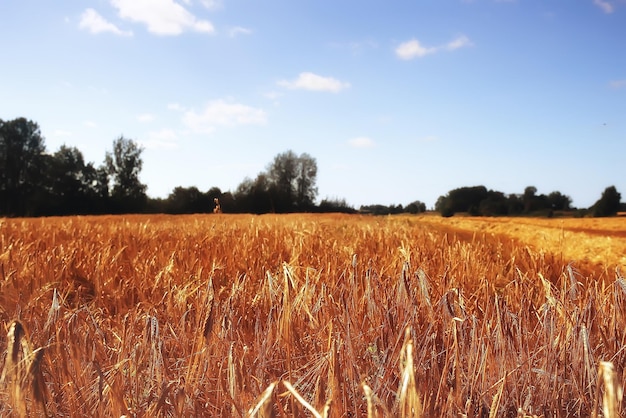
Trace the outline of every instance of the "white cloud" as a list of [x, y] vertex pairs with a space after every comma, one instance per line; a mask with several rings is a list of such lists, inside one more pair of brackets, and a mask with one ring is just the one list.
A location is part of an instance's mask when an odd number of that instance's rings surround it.
[[147, 149], [165, 149], [170, 150], [179, 148], [178, 141], [178, 136], [174, 130], [168, 129], [162, 129], [162, 130], [148, 133], [148, 140], [144, 141], [141, 141], [141, 145]]
[[229, 34], [230, 37], [235, 37], [239, 35], [247, 35], [252, 34], [252, 30], [244, 27], [237, 26], [230, 29]]
[[351, 147], [358, 148], [370, 148], [374, 146], [375, 144], [373, 140], [371, 138], [367, 137], [356, 137], [349, 140], [348, 143]]
[[120, 17], [129, 20], [146, 24], [149, 32], [159, 35], [178, 35], [187, 30], [191, 30], [204, 33], [214, 33], [214, 26], [208, 20], [199, 20], [181, 5], [173, 0], [111, 0], [111, 4], [117, 9]]
[[87, 30], [94, 34], [109, 32], [121, 36], [132, 36], [132, 32], [128, 31], [123, 31], [113, 24], [104, 19], [98, 12], [91, 8], [87, 8], [80, 17], [79, 28]]
[[156, 117], [152, 114], [148, 113], [144, 113], [137, 116], [137, 120], [142, 123], [145, 123], [153, 121], [155, 118]]
[[336, 93], [346, 88], [350, 87], [350, 83], [343, 82], [331, 77], [325, 77], [309, 72], [304, 72], [299, 74], [298, 78], [292, 81], [284, 80], [278, 82], [278, 85], [291, 89], [300, 89], [314, 91], [324, 91]]
[[412, 40], [402, 43], [397, 47], [395, 51], [397, 56], [402, 59], [409, 60], [418, 57], [423, 57], [429, 54], [436, 52], [436, 48], [430, 47], [426, 47], [422, 46], [420, 42], [416, 39], [412, 39]]
[[98, 126], [95, 122], [88, 120], [83, 122], [84, 126], [90, 128], [96, 128]]
[[223, 100], [215, 100], [208, 103], [202, 111], [197, 113], [193, 110], [187, 111], [183, 117], [183, 123], [194, 132], [207, 133], [213, 132], [217, 126], [256, 125], [262, 125], [266, 123], [267, 119], [266, 112], [260, 109], [238, 103], [234, 103]]
[[444, 45], [432, 47], [427, 47], [421, 44], [419, 40], [415, 39], [412, 39], [399, 45], [395, 50], [396, 55], [401, 59], [406, 60], [410, 60], [416, 58], [421, 58], [427, 55], [435, 53], [442, 50], [453, 51], [464, 47], [468, 47], [473, 45], [470, 39], [466, 35], [461, 35]]
[[204, 7], [209, 10], [216, 10], [221, 8], [222, 6], [222, 0], [202, 0], [201, 2]]
[[469, 38], [464, 35], [462, 35], [451, 41], [446, 45], [446, 49], [452, 51], [460, 48], [472, 46], [473, 45]]
[[602, 0], [594, 0], [593, 3], [601, 9], [604, 13], [609, 14], [613, 13], [614, 9], [613, 5], [610, 2]]

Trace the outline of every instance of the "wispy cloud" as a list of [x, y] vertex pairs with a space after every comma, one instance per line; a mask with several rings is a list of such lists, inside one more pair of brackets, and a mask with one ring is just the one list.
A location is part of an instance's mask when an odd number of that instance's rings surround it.
[[349, 140], [348, 139], [348, 143], [351, 147], [356, 148], [371, 148], [375, 146], [375, 142], [372, 139], [368, 137], [360, 136], [362, 137], [356, 137]]
[[98, 127], [97, 123], [94, 122], [90, 120], [87, 120], [83, 123], [85, 127], [90, 128], [96, 128]]
[[253, 31], [251, 29], [239, 26], [238, 26], [231, 28], [229, 31], [229, 36], [231, 37], [235, 37], [239, 35], [247, 35], [252, 34]]
[[427, 55], [436, 53], [443, 50], [452, 51], [462, 48], [471, 46], [473, 45], [470, 39], [466, 35], [461, 35], [446, 44], [438, 46], [430, 47], [424, 46], [420, 41], [415, 38], [400, 44], [396, 47], [395, 52], [400, 59], [409, 60], [416, 58], [421, 58]]
[[365, 40], [361, 41], [341, 42], [334, 42], [329, 45], [334, 48], [345, 49], [350, 50], [353, 55], [359, 55], [367, 50], [371, 49], [375, 49], [379, 46], [377, 42], [373, 40]]
[[183, 119], [183, 123], [194, 132], [201, 133], [212, 133], [217, 126], [256, 125], [264, 125], [267, 121], [267, 117], [266, 112], [261, 109], [256, 108], [242, 104], [223, 100], [215, 100], [208, 103], [202, 111], [198, 112], [192, 110], [185, 112]]
[[111, 4], [118, 10], [118, 13], [121, 18], [147, 25], [148, 31], [157, 35], [178, 35], [188, 30], [204, 33], [212, 33], [216, 30], [210, 21], [198, 19], [184, 7], [173, 0], [111, 0]]
[[604, 13], [609, 14], [613, 13], [614, 11], [614, 7], [610, 2], [603, 0], [593, 0], [594, 5], [598, 6]]
[[609, 83], [609, 86], [614, 89], [625, 89], [626, 87], [626, 79], [621, 79], [623, 80], [614, 80]]
[[159, 131], [150, 132], [148, 135], [148, 140], [142, 141], [140, 143], [144, 148], [149, 149], [163, 149], [170, 150], [179, 148], [178, 140], [178, 136], [174, 130], [168, 129], [163, 129]]
[[447, 50], [452, 51], [465, 47], [468, 47], [473, 45], [469, 38], [464, 35], [462, 35], [447, 43], [444, 48]]
[[398, 57], [405, 60], [409, 60], [418, 57], [423, 57], [429, 54], [436, 52], [437, 48], [431, 47], [424, 47], [417, 39], [413, 39], [406, 42], [402, 43], [396, 48], [395, 52]]
[[104, 33], [108, 32], [120, 36], [132, 36], [132, 31], [124, 31], [120, 29], [114, 24], [109, 22], [96, 11], [91, 8], [87, 8], [80, 17], [79, 28], [86, 30], [94, 34]]
[[204, 7], [209, 10], [217, 10], [222, 8], [222, 0], [202, 0], [201, 2]]
[[268, 92], [263, 94], [263, 96], [270, 100], [276, 100], [282, 96], [283, 94], [279, 92], [274, 91], [270, 91]]
[[53, 136], [56, 138], [65, 138], [70, 137], [73, 135], [71, 131], [64, 130], [60, 129], [58, 129], [54, 131], [52, 135]]
[[303, 72], [294, 80], [282, 80], [278, 82], [278, 85], [291, 89], [297, 89], [313, 91], [323, 91], [337, 93], [345, 89], [351, 87], [349, 83], [341, 81], [331, 77], [325, 77], [309, 72]]
[[147, 113], [142, 113], [144, 114], [137, 115], [137, 120], [142, 123], [147, 123], [152, 121], [156, 118], [155, 117], [153, 114]]
[[174, 102], [168, 104], [167, 107], [168, 110], [179, 111], [185, 111], [186, 109], [181, 105], [178, 103]]
[[263, 94], [263, 96], [269, 100], [271, 101], [274, 106], [278, 106], [280, 105], [280, 101], [279, 100], [283, 95], [283, 93], [275, 91], [269, 91]]

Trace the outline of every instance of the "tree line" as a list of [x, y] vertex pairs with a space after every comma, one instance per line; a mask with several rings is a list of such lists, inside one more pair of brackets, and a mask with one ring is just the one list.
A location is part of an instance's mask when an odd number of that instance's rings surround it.
[[[113, 141], [112, 148], [106, 152], [102, 163], [97, 166], [92, 162], [86, 162], [79, 148], [63, 145], [53, 153], [48, 152], [38, 124], [23, 117], [8, 121], [0, 120], [0, 216], [32, 216], [136, 213], [168, 213], [173, 214], [212, 213], [218, 200], [223, 212], [236, 213], [339, 212], [384, 215], [404, 213], [416, 214], [427, 211], [426, 205], [418, 200], [406, 205], [363, 205], [357, 210], [339, 198], [325, 198], [317, 205], [317, 161], [307, 153], [297, 154], [290, 150], [277, 155], [255, 178], [245, 178], [234, 191], [223, 192], [216, 186], [203, 193], [196, 187], [177, 187], [164, 199], [147, 197], [147, 186], [140, 181], [140, 174], [143, 166], [142, 149], [135, 141], [121, 136]], [[557, 191], [538, 195], [536, 187], [528, 186], [522, 194], [506, 194], [479, 186], [453, 189], [436, 201], [435, 210], [448, 217], [460, 212], [484, 216], [553, 214], [557, 211], [572, 211], [571, 198]], [[609, 216], [626, 209], [620, 203], [621, 196], [613, 186], [607, 188], [594, 206], [576, 213], [582, 215]]]
[[0, 120], [0, 216], [28, 216], [133, 212], [142, 210], [145, 206], [147, 198], [145, 192], [147, 187], [139, 181], [139, 174], [142, 168], [141, 149], [135, 142], [121, 137], [114, 141], [112, 150], [106, 152], [103, 163], [97, 167], [92, 162], [86, 163], [82, 153], [75, 147], [61, 146], [55, 153], [48, 153], [38, 125], [24, 117], [9, 121]]
[[64, 145], [52, 154], [48, 152], [38, 124], [23, 117], [7, 121], [0, 120], [0, 216], [35, 216], [118, 213], [168, 213], [175, 214], [212, 212], [217, 198], [223, 211], [232, 213], [337, 212], [357, 212], [343, 200], [323, 199], [319, 205], [315, 203], [318, 191], [316, 184], [317, 174], [317, 161], [306, 153], [298, 155], [292, 151], [287, 151], [276, 156], [264, 172], [259, 173], [255, 179], [246, 178], [234, 192], [223, 192], [216, 186], [203, 193], [196, 187], [176, 187], [166, 199], [151, 199], [146, 194], [147, 186], [140, 181], [140, 174], [143, 166], [142, 149], [135, 141], [121, 136], [113, 141], [112, 149], [106, 152], [102, 163], [97, 166], [91, 162], [86, 162], [82, 153], [78, 148]]
[[527, 186], [522, 194], [505, 194], [499, 191], [490, 190], [482, 186], [464, 187], [451, 190], [445, 195], [438, 198], [434, 209], [445, 217], [452, 216], [456, 213], [462, 212], [475, 216], [505, 216], [526, 215], [551, 217], [560, 212], [567, 212], [572, 213], [576, 216], [590, 216], [599, 217], [616, 215], [620, 211], [626, 210], [625, 205], [621, 203], [621, 195], [614, 186], [607, 187], [603, 192], [600, 198], [592, 207], [585, 209], [572, 208], [572, 199], [558, 191], [554, 191], [548, 194], [537, 194], [537, 188], [533, 186]]

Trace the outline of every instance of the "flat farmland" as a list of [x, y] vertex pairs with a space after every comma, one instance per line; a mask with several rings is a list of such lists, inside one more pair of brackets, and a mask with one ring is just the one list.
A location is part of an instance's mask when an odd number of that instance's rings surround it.
[[339, 215], [144, 215], [0, 220], [0, 337], [2, 376], [0, 387], [0, 416], [259, 416], [263, 417], [554, 416], [617, 416], [623, 405], [617, 389], [624, 381], [626, 300], [624, 218], [596, 219], [446, 218], [431, 216], [376, 217]]
[[503, 217], [490, 218], [478, 217], [462, 217], [444, 218], [437, 216], [422, 216], [420, 220], [456, 232], [462, 231], [483, 234], [506, 236], [517, 240], [522, 244], [532, 246], [535, 250], [560, 256], [567, 261], [571, 261], [574, 265], [587, 266], [592, 269], [603, 269], [626, 268], [626, 216], [606, 218], [525, 218]]

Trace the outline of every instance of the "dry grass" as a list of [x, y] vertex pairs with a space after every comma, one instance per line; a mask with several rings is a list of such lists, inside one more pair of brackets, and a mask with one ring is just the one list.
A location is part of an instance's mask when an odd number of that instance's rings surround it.
[[0, 334], [3, 370], [0, 391], [0, 416], [163, 416], [260, 417], [511, 416], [619, 416], [623, 407], [621, 395], [626, 357], [626, 279], [607, 267], [564, 262], [557, 247], [552, 253], [499, 234], [454, 232], [452, 227], [409, 217], [378, 218], [332, 215], [294, 215], [284, 216], [208, 215], [204, 216], [137, 216], [0, 220], [0, 319], [6, 330]]

